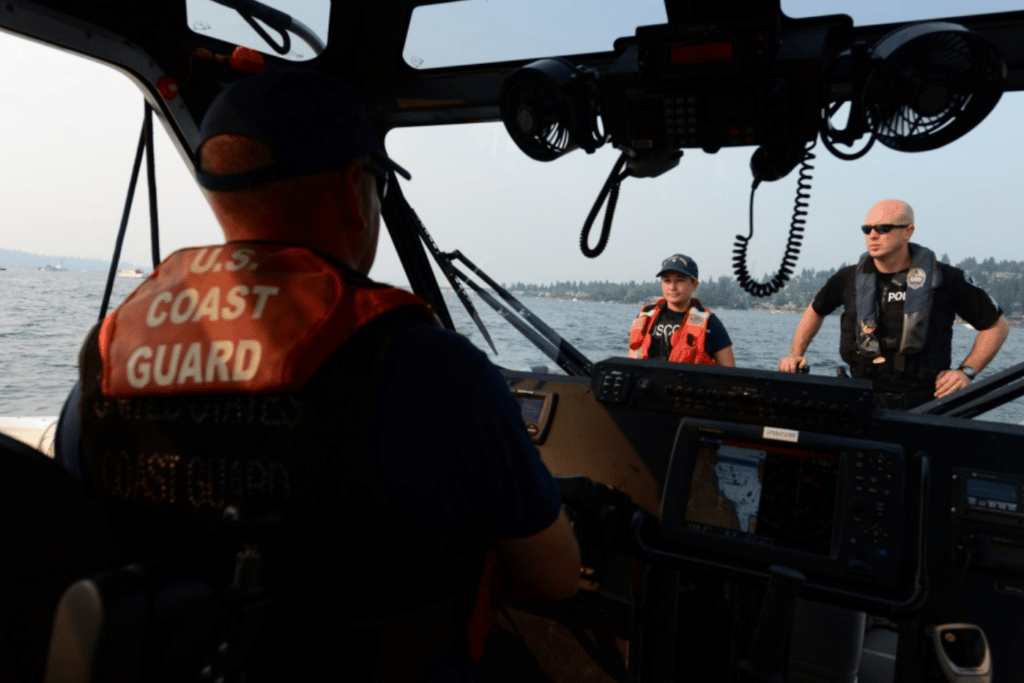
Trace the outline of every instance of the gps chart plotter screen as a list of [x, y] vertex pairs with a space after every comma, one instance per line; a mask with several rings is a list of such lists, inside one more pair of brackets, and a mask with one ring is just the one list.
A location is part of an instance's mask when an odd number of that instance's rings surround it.
[[822, 555], [831, 555], [833, 544], [839, 462], [838, 454], [739, 441], [702, 438], [698, 441], [684, 518], [690, 529], [755, 543]]

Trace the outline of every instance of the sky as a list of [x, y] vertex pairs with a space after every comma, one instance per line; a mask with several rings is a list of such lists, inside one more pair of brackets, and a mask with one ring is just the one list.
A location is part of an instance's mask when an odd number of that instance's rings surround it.
[[[535, 162], [517, 149], [500, 122], [394, 130], [386, 138], [388, 153], [414, 175], [402, 188], [442, 250], [459, 249], [500, 282], [546, 283], [568, 280], [651, 280], [664, 257], [679, 252], [696, 259], [703, 279], [730, 274], [734, 237], [747, 232], [751, 147], [727, 149], [713, 155], [688, 149], [678, 167], [655, 179], [627, 179], [623, 184], [608, 247], [598, 259], [585, 258], [578, 247], [582, 224], [619, 153], [608, 144], [591, 156], [577, 150], [551, 163]], [[0, 34], [0, 62], [5, 66], [0, 85], [0, 247], [50, 255], [110, 259], [120, 219], [142, 119], [143, 97], [125, 76], [108, 67], [6, 34]], [[895, 152], [878, 144], [862, 159], [847, 163], [817, 145], [805, 241], [796, 268], [826, 269], [855, 261], [864, 248], [859, 226], [874, 201], [899, 197], [915, 207], [918, 241], [955, 262], [967, 257], [1024, 260], [1024, 239], [1020, 238], [1024, 199], [1018, 175], [1024, 153], [1024, 93], [1006, 93], [993, 113], [965, 137], [939, 150], [914, 154]], [[536, 1], [545, 12], [530, 11], [523, 0], [475, 1], [417, 9], [405, 57], [424, 68], [451, 63], [571, 54], [608, 49], [616, 36], [633, 34], [636, 25], [662, 21], [659, 2], [590, 2], [585, 17], [563, 0]], [[221, 241], [220, 231], [187, 168], [161, 127], [157, 126], [156, 149], [162, 253], [178, 248]], [[845, 2], [783, 2], [791, 17], [847, 12], [857, 24], [886, 23], [973, 12], [1015, 9], [1011, 2], [882, 1]], [[755, 233], [748, 259], [753, 274], [770, 273], [779, 267], [792, 213], [796, 173], [760, 186], [755, 199]], [[122, 261], [149, 264], [148, 211], [143, 183], [134, 205]], [[385, 233], [371, 277], [400, 285], [407, 282]]]

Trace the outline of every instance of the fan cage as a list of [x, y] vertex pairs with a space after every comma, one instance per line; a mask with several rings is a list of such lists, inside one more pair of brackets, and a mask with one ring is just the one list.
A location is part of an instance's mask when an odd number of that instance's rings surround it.
[[883, 39], [885, 57], [879, 61], [865, 85], [864, 112], [867, 123], [879, 141], [891, 148], [903, 151], [924, 151], [943, 146], [966, 134], [985, 118], [1001, 97], [1006, 70], [1002, 57], [988, 41], [960, 27], [958, 31], [946, 28], [930, 33], [920, 29], [905, 42], [893, 48], [892, 38]]

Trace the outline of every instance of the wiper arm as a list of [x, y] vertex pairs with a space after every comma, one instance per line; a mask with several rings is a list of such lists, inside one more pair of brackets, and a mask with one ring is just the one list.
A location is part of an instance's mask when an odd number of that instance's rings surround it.
[[439, 249], [414, 210], [408, 205], [408, 211], [416, 226], [421, 238], [459, 298], [496, 356], [498, 352], [487, 330], [458, 279], [450, 260]]
[[1024, 395], [1024, 363], [1020, 363], [945, 397], [935, 399], [912, 409], [907, 412], [955, 417], [971, 418], [987, 412], [1019, 397]]
[[[540, 319], [514, 296], [502, 287], [474, 264], [457, 249], [449, 255], [451, 260], [460, 259], [469, 269], [489, 286], [503, 299], [526, 321], [531, 324], [556, 351], [557, 357], [547, 354], [561, 366], [558, 356], [563, 356], [580, 371], [569, 374], [591, 376], [593, 372], [593, 363], [581, 352]], [[484, 291], [462, 275], [462, 276], [497, 312], [522, 331], [516, 323], [517, 319], [509, 316], [503, 311], [508, 311], [500, 303], [495, 301]]]
[[[211, 1], [234, 10], [248, 23], [275, 52], [282, 55], [287, 54], [291, 48], [290, 32], [295, 33], [318, 55], [324, 51], [326, 46], [310, 28], [287, 13], [254, 0], [211, 0]], [[277, 31], [281, 37], [280, 45], [254, 19], [259, 19]]]
[[[450, 253], [442, 253], [410, 207], [422, 239], [476, 324], [496, 354], [497, 350], [460, 283], [465, 282], [479, 297], [564, 370], [567, 374], [575, 376], [592, 376], [594, 364], [585, 356], [546, 324], [512, 295], [482, 271], [457, 250]], [[512, 306], [514, 312], [504, 305], [454, 265], [456, 258], [464, 263], [502, 298]]]

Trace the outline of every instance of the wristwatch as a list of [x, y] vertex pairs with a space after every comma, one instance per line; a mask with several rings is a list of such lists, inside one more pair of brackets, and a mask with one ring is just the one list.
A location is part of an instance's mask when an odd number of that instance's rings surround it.
[[957, 369], [960, 371], [970, 380], [974, 381], [973, 380], [977, 374], [974, 368], [966, 365], [962, 365]]

